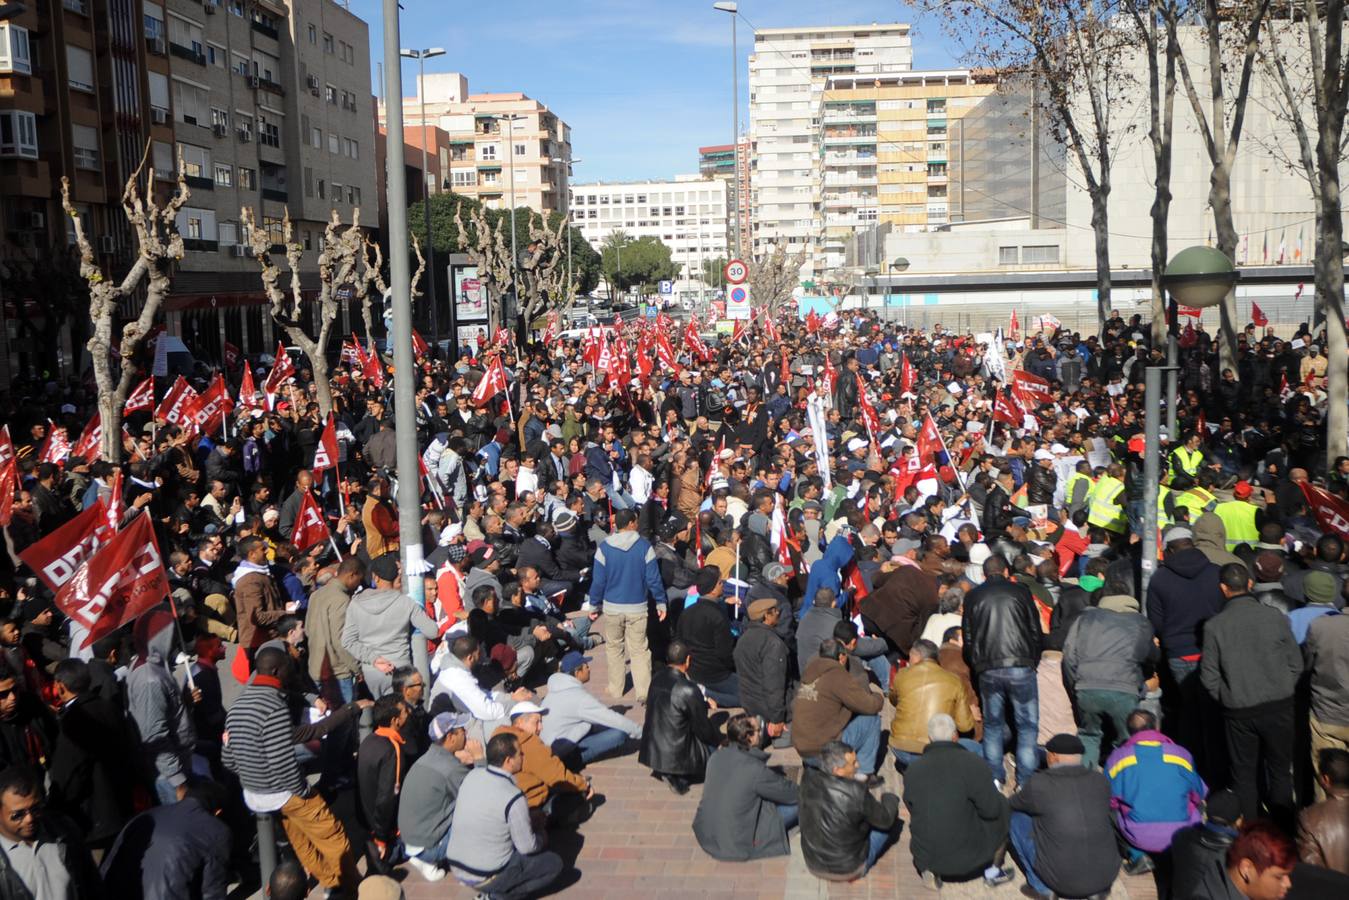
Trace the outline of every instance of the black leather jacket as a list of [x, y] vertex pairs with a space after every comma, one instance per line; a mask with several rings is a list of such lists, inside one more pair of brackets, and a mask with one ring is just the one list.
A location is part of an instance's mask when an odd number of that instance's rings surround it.
[[865, 863], [871, 829], [890, 830], [898, 817], [899, 797], [886, 792], [878, 801], [862, 782], [842, 778], [814, 767], [805, 767], [800, 788], [800, 822], [802, 851], [809, 870], [821, 878], [842, 879], [859, 874]]
[[644, 727], [638, 761], [656, 773], [681, 776], [702, 776], [710, 753], [709, 747], [720, 745], [720, 734], [708, 718], [708, 706], [699, 688], [687, 675], [672, 667], [666, 667], [654, 676], [648, 694]]
[[1178, 898], [1209, 897], [1219, 898], [1228, 896], [1227, 889], [1230, 881], [1226, 873], [1226, 854], [1235, 837], [1235, 831], [1214, 823], [1204, 822], [1181, 829], [1174, 834], [1171, 850], [1174, 862], [1173, 895]]
[[991, 669], [1018, 667], [1036, 668], [1042, 649], [1042, 637], [1037, 609], [1032, 595], [1028, 588], [1001, 577], [993, 577], [969, 593], [965, 602], [962, 621], [965, 660], [976, 675]]
[[744, 577], [750, 581], [757, 579], [764, 566], [774, 561], [775, 555], [770, 543], [764, 536], [755, 533], [747, 532], [742, 538], [740, 548], [740, 561], [744, 568]]
[[1057, 474], [1051, 469], [1046, 469], [1036, 461], [1030, 468], [1029, 483], [1027, 489], [1027, 499], [1029, 504], [1034, 505], [1052, 503], [1057, 484]]

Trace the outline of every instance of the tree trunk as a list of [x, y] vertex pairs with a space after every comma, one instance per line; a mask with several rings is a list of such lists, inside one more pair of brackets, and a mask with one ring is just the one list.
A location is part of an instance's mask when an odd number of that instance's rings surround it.
[[1103, 184], [1092, 192], [1092, 214], [1091, 219], [1095, 242], [1098, 327], [1103, 331], [1111, 309], [1111, 273], [1109, 249], [1108, 214], [1108, 186]]
[[[1233, 217], [1231, 202], [1230, 172], [1225, 162], [1218, 162], [1213, 168], [1211, 176], [1210, 203], [1213, 209], [1218, 249], [1235, 264], [1235, 251], [1239, 241]], [[1239, 377], [1237, 361], [1237, 326], [1236, 289], [1234, 284], [1222, 301], [1219, 308], [1220, 320], [1218, 343], [1220, 369], [1229, 369]]]
[[329, 366], [325, 352], [326, 348], [309, 337], [300, 326], [292, 324], [283, 324], [284, 330], [293, 343], [301, 348], [309, 362], [316, 386], [321, 418], [325, 420], [333, 410], [333, 400], [329, 375]]
[[1326, 353], [1327, 357], [1327, 470], [1338, 456], [1349, 455], [1349, 379], [1349, 346], [1346, 339], [1344, 292], [1342, 203], [1339, 171], [1338, 140], [1332, 148], [1323, 139], [1318, 145], [1320, 189], [1323, 195], [1318, 225], [1315, 271], [1317, 302], [1323, 304], [1327, 331]]

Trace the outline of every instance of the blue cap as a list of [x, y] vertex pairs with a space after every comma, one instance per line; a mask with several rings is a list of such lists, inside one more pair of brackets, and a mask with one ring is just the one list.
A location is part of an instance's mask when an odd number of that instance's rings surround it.
[[569, 651], [562, 658], [559, 664], [560, 671], [565, 674], [572, 674], [583, 665], [591, 661], [593, 657], [585, 656], [578, 651]]

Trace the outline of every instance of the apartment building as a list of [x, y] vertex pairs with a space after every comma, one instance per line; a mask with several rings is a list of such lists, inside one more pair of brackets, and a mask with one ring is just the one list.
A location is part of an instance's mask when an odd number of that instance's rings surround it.
[[[813, 26], [756, 30], [753, 51], [749, 62], [751, 165], [753, 180], [751, 191], [753, 253], [762, 255], [779, 245], [790, 252], [807, 251], [802, 277], [812, 278], [824, 271], [823, 238], [823, 114], [825, 93], [832, 76], [879, 76], [913, 69], [909, 24], [876, 24], [865, 26]], [[837, 137], [831, 143], [839, 153], [846, 144], [853, 146], [855, 168], [867, 168], [863, 141], [848, 142]]]
[[[417, 78], [418, 96], [403, 99], [403, 121], [408, 133], [419, 130], [425, 109], [425, 121], [447, 132], [451, 150], [446, 165], [453, 192], [478, 199], [490, 208], [509, 208], [513, 192], [515, 206], [544, 213], [567, 212], [571, 154], [570, 127], [542, 103], [520, 92], [470, 93], [466, 76], [458, 73], [436, 73]], [[381, 128], [387, 125], [382, 104], [377, 112]]]
[[699, 173], [706, 178], [720, 178], [731, 183], [733, 194], [737, 183], [734, 178], [738, 166], [738, 194], [734, 202], [740, 229], [740, 245], [732, 250], [735, 256], [742, 256], [747, 252], [746, 248], [750, 245], [752, 180], [751, 167], [751, 144], [748, 137], [743, 137], [734, 145], [718, 145], [699, 148]]
[[730, 242], [728, 223], [731, 194], [729, 182], [691, 174], [676, 176], [675, 180], [578, 184], [571, 188], [571, 211], [573, 223], [592, 246], [599, 250], [607, 238], [618, 230], [631, 238], [656, 237], [671, 249], [673, 262], [682, 268], [674, 286], [677, 295], [700, 296], [705, 288], [702, 277], [704, 261], [725, 258]]
[[[240, 208], [249, 207], [280, 244], [282, 219], [287, 208], [307, 253], [302, 279], [307, 288], [317, 288], [317, 244], [331, 208], [348, 221], [357, 207], [372, 228], [377, 218], [367, 25], [335, 0], [39, 0], [23, 4], [24, 12], [0, 22], [0, 208], [7, 259], [45, 257], [53, 267], [70, 269], [64, 250], [74, 237], [59, 206], [60, 177], [70, 177], [74, 203], [102, 265], [116, 277], [134, 262], [135, 246], [119, 205], [122, 188], [150, 142], [155, 194], [164, 197], [172, 191], [177, 154], [182, 154], [191, 197], [177, 218], [187, 251], [174, 278], [166, 313], [168, 327], [205, 359], [219, 359], [224, 340], [253, 352], [271, 347], [272, 333], [255, 261], [247, 257], [239, 227]], [[20, 334], [33, 334], [25, 318], [31, 309], [38, 318], [48, 303], [35, 303], [33, 285], [11, 276], [1, 308], [15, 311], [3, 328], [12, 351]], [[60, 366], [75, 366], [85, 320], [72, 314], [62, 330]], [[16, 351], [4, 355], [6, 363], [36, 364]]]
[[907, 71], [879, 74], [830, 76], [824, 93], [822, 114], [823, 224], [820, 260], [825, 273], [845, 265], [845, 245], [856, 229], [887, 223], [902, 231], [925, 231], [949, 222], [951, 166], [963, 158], [963, 117], [996, 89], [996, 79], [963, 70], [943, 71]]

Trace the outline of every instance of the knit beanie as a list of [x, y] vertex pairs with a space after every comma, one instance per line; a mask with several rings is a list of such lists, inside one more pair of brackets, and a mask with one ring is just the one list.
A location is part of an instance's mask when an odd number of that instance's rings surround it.
[[1316, 570], [1312, 570], [1307, 573], [1304, 579], [1304, 593], [1308, 604], [1325, 605], [1333, 605], [1335, 600], [1336, 587], [1334, 578], [1328, 573]]

